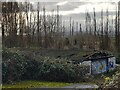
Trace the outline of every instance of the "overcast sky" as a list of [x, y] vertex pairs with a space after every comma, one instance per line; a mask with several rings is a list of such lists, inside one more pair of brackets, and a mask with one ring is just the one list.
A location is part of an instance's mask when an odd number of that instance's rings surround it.
[[[34, 6], [34, 7], [38, 6], [36, 4], [36, 2], [40, 2], [40, 8], [43, 8], [45, 5], [46, 10], [46, 14], [51, 14], [51, 10], [55, 9], [53, 10], [56, 11], [57, 7], [58, 4], [59, 6], [59, 14], [62, 15], [63, 19], [67, 21], [67, 19], [68, 21], [71, 16], [72, 18], [73, 19], [79, 21], [83, 21], [85, 18], [85, 14], [84, 14], [87, 10], [91, 15], [92, 18], [93, 16], [93, 8], [95, 8], [96, 14], [98, 21], [100, 18], [100, 13], [103, 8], [103, 11], [106, 12], [107, 9], [108, 9], [109, 13], [109, 19], [114, 19], [115, 17], [115, 11], [119, 1], [120, 1], [120, 0], [7, 0], [10, 1], [17, 1], [19, 2], [24, 1], [24, 2], [26, 1], [31, 2]], [[105, 13], [104, 12], [104, 16], [107, 14]], [[1, 0], [3, 1], [5, 0]]]
[[[63, 20], [67, 21], [65, 22], [69, 21], [69, 18], [72, 17], [72, 19], [81, 23], [83, 23], [85, 19], [85, 13], [87, 10], [90, 14], [92, 19], [93, 17], [93, 8], [95, 8], [97, 20], [99, 23], [100, 17], [100, 13], [103, 8], [104, 14], [104, 19], [106, 15], [106, 11], [108, 8], [109, 14], [109, 20], [111, 20], [115, 18], [115, 14], [116, 8], [118, 4], [118, 1], [120, 0], [44, 0], [44, 2], [41, 1], [40, 3], [40, 7], [43, 8], [45, 5], [46, 10], [46, 14], [49, 14], [47, 15], [51, 14], [51, 10], [55, 9], [53, 10], [56, 11], [57, 7], [58, 4], [59, 8], [59, 14], [62, 15]], [[36, 2], [34, 2], [31, 0], [29, 1], [34, 4], [34, 7], [38, 6], [36, 4], [37, 1], [40, 1], [38, 0], [33, 0]]]
[[57, 7], [58, 4], [59, 8], [59, 14], [62, 15], [62, 20], [65, 20], [67, 25], [68, 23], [69, 25], [69, 20], [71, 16], [73, 18], [71, 19], [77, 21], [82, 24], [83, 27], [85, 23], [85, 13], [87, 10], [90, 14], [92, 19], [93, 19], [93, 8], [95, 8], [96, 14], [97, 22], [100, 23], [100, 17], [101, 13], [100, 15], [102, 8], [104, 12], [104, 18], [106, 18], [106, 11], [108, 8], [109, 14], [109, 20], [111, 20], [110, 22], [115, 18], [115, 14], [116, 8], [118, 4], [118, 3], [120, 0], [0, 0], [3, 1], [11, 1], [26, 2], [24, 1], [31, 2], [33, 5], [35, 9], [37, 5], [36, 1], [37, 2], [40, 2], [40, 6], [42, 9], [45, 5], [46, 10], [46, 14], [51, 14], [51, 10], [55, 9], [53, 10], [56, 11]]

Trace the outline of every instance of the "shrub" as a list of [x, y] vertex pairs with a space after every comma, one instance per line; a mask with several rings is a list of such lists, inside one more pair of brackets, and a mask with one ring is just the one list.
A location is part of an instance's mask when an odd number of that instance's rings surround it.
[[104, 82], [104, 84], [102, 88], [112, 88], [119, 89], [120, 87], [120, 66], [117, 71], [114, 75], [113, 74], [111, 79], [110, 77], [110, 80], [106, 82]]
[[120, 64], [120, 53], [118, 51], [116, 54], [115, 52], [116, 62], [118, 64]]
[[23, 73], [26, 71], [27, 61], [24, 57], [16, 53], [13, 53], [8, 50], [3, 50], [2, 55], [2, 74], [3, 82], [12, 81], [16, 81], [21, 80]]
[[3, 56], [2, 69], [3, 83], [15, 81], [24, 80], [32, 80], [30, 79], [36, 80], [53, 81], [69, 82], [82, 81], [83, 81], [87, 71], [88, 71], [88, 67], [77, 65], [70, 62], [68, 64], [68, 60], [62, 58], [60, 59], [57, 58], [43, 57], [40, 56], [37, 60], [31, 59], [30, 57], [26, 56], [16, 53], [11, 52], [8, 50], [3, 50]]

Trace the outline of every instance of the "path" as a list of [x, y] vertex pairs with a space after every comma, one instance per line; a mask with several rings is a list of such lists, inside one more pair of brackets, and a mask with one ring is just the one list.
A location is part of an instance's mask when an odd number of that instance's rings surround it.
[[66, 86], [63, 88], [71, 88], [80, 89], [84, 89], [91, 88], [89, 89], [94, 88], [98, 88], [98, 86], [94, 84], [74, 84], [70, 86]]
[[70, 86], [66, 86], [62, 88], [34, 88], [36, 89], [33, 88], [28, 90], [74, 90], [87, 89], [97, 89], [99, 87], [95, 84], [74, 84]]

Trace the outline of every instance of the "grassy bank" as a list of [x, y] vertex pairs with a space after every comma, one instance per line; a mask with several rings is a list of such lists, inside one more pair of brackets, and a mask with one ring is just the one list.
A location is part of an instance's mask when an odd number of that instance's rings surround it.
[[4, 88], [36, 88], [39, 87], [37, 88], [42, 87], [62, 87], [72, 85], [73, 83], [57, 82], [51, 82], [37, 81], [20, 81], [22, 82], [18, 82], [14, 84], [5, 84], [1, 87]]
[[23, 81], [17, 82], [13, 84], [3, 84], [2, 88], [4, 89], [11, 88], [61, 88], [66, 86], [70, 86], [74, 84], [96, 84], [93, 82], [83, 82], [73, 83], [59, 82], [51, 82], [41, 81], [37, 81], [33, 80], [35, 81]]

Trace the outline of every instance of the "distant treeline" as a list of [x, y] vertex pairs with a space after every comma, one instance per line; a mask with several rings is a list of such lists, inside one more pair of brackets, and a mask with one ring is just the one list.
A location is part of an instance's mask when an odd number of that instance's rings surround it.
[[[81, 48], [92, 49], [109, 50], [120, 51], [120, 10], [116, 8], [116, 17], [113, 21], [112, 29], [111, 31], [110, 25], [109, 14], [109, 10], [106, 10], [106, 18], [103, 14], [103, 10], [101, 10], [101, 19], [99, 24], [97, 23], [96, 16], [96, 12], [94, 7], [93, 12], [93, 18], [91, 18], [92, 16], [87, 11], [85, 14], [85, 27], [83, 27], [81, 23], [77, 22], [76, 22], [70, 17], [69, 29], [66, 25], [64, 20], [62, 20], [62, 16], [59, 13], [59, 6], [55, 7], [57, 8], [56, 14], [54, 14], [55, 10], [51, 10], [52, 15], [46, 15], [46, 10], [45, 6], [40, 8], [40, 4], [38, 1], [37, 6], [37, 10], [33, 10], [33, 5], [29, 2], [2, 2], [2, 19], [1, 17], [2, 23], [1, 22], [2, 33], [3, 45], [7, 47], [32, 47], [51, 48]], [[36, 11], [36, 15], [34, 12], [32, 11]], [[42, 14], [39, 13], [43, 12], [42, 13]]]

